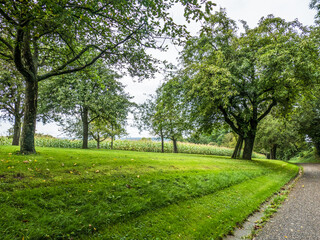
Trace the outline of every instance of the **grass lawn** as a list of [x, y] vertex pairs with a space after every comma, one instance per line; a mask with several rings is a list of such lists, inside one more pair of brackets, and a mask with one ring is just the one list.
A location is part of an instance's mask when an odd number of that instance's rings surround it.
[[18, 147], [0, 146], [0, 239], [143, 239], [218, 239], [229, 232], [238, 224], [244, 221], [248, 215], [257, 209], [258, 206], [298, 173], [298, 167], [281, 161], [257, 160], [250, 161], [234, 160], [224, 157], [184, 154], [169, 154], [103, 150], [87, 150], [48, 148], [37, 148], [38, 155], [16, 155]]

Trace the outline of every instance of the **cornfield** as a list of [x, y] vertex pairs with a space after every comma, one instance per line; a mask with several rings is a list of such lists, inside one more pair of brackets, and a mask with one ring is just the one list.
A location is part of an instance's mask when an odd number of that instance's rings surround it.
[[[182, 142], [178, 142], [178, 149], [180, 153], [201, 154], [208, 155], [231, 156], [233, 152], [232, 148], [221, 147], [209, 145], [188, 143]], [[145, 152], [161, 152], [161, 141], [127, 140], [115, 140], [113, 146], [113, 150], [125, 150]], [[82, 148], [82, 140], [76, 140], [62, 139], [46, 137], [35, 137], [35, 145], [41, 147], [73, 148]], [[167, 154], [173, 152], [173, 144], [170, 142], [164, 142], [164, 150]], [[0, 145], [10, 145], [12, 140], [7, 137], [0, 137]], [[110, 145], [110, 141], [105, 141], [100, 144], [100, 148], [105, 149], [111, 149]], [[96, 142], [92, 140], [88, 142], [88, 148], [96, 148]], [[253, 158], [265, 158], [265, 155], [253, 153]]]

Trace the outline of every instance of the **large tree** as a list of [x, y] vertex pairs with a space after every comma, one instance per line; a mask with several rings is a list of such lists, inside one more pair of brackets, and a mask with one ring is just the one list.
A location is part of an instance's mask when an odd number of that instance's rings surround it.
[[[14, 63], [18, 71], [23, 75], [26, 87], [25, 92], [25, 107], [21, 146], [20, 151], [24, 153], [35, 153], [34, 137], [37, 112], [38, 82], [55, 76], [62, 75], [82, 70], [96, 62], [99, 58], [103, 58], [110, 64], [126, 65], [127, 69], [132, 75], [147, 76], [153, 71], [151, 57], [146, 54], [145, 48], [165, 48], [164, 44], [158, 42], [156, 38], [171, 38], [184, 35], [186, 31], [184, 26], [177, 26], [167, 12], [175, 3], [180, 2], [185, 6], [185, 17], [199, 18], [203, 16], [198, 0], [164, 0], [160, 1], [150, 0], [143, 1], [137, 0], [112, 0], [108, 1], [100, 0], [85, 1], [79, 0], [60, 0], [56, 1], [48, 0], [28, 0], [24, 1], [10, 0], [0, 0], [0, 57]], [[205, 4], [208, 12], [212, 3]]]
[[[66, 131], [77, 136], [77, 133], [80, 132], [83, 142], [82, 148], [88, 148], [88, 143], [90, 124], [94, 121], [99, 119], [111, 123], [109, 124], [117, 125], [124, 122], [131, 106], [130, 96], [124, 92], [124, 86], [117, 80], [121, 77], [101, 64], [94, 68], [90, 67], [83, 71], [75, 73], [49, 81], [41, 87], [41, 92], [40, 96], [41, 104], [40, 110], [45, 120], [49, 115], [49, 118], [60, 121]], [[78, 130], [79, 122], [81, 125], [81, 131]]]
[[223, 119], [239, 137], [244, 139], [243, 159], [251, 159], [257, 128], [260, 121], [266, 117], [275, 106], [279, 104], [280, 111], [286, 111], [290, 108], [303, 85], [308, 83], [313, 77], [313, 73], [315, 68], [313, 58], [318, 50], [308, 37], [308, 31], [297, 21], [289, 22], [271, 15], [260, 20], [256, 28], [251, 29], [243, 22], [245, 33], [238, 34], [235, 21], [228, 18], [223, 9], [207, 19], [203, 26], [199, 37], [195, 37], [188, 42], [184, 50], [183, 60], [184, 60], [186, 76], [183, 82], [188, 96], [189, 103], [193, 108], [193, 115], [198, 123], [208, 126]]

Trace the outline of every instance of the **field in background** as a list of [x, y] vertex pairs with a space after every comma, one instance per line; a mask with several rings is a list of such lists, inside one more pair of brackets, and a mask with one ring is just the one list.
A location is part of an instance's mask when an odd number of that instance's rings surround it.
[[101, 239], [218, 239], [240, 224], [269, 197], [298, 173], [298, 167], [281, 161], [259, 160], [234, 160], [224, 157], [187, 154], [151, 153], [113, 150], [90, 150], [59, 148], [37, 148], [38, 153], [34, 155], [16, 155], [19, 147], [7, 146], [0, 146], [0, 233], [1, 239]]
[[[180, 153], [202, 154], [207, 155], [231, 156], [233, 152], [232, 148], [221, 147], [210, 145], [196, 144], [190, 143], [178, 142], [178, 149]], [[113, 150], [124, 150], [144, 152], [161, 152], [161, 142], [157, 141], [135, 140], [114, 140]], [[35, 137], [35, 143], [36, 147], [45, 147], [68, 148], [81, 148], [82, 144], [82, 140], [75, 140], [61, 139], [49, 137]], [[164, 149], [166, 153], [173, 153], [173, 147], [172, 142], [164, 142]], [[7, 137], [0, 137], [0, 145], [10, 145], [12, 140]], [[105, 141], [100, 144], [101, 149], [110, 149], [110, 141]], [[89, 148], [96, 148], [96, 142], [92, 139], [88, 144]], [[253, 158], [266, 158], [265, 155], [261, 154], [253, 153]]]

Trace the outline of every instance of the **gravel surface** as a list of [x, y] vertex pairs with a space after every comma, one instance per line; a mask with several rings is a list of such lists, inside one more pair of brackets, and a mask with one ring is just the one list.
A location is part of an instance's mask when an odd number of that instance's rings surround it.
[[254, 239], [257, 240], [292, 240], [320, 240], [320, 164], [300, 164], [304, 169], [304, 173], [303, 175], [289, 194], [288, 198], [261, 231]]

